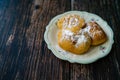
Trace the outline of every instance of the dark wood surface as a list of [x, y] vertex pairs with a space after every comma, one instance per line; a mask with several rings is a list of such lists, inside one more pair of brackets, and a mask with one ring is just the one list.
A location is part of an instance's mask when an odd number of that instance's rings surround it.
[[[0, 80], [120, 80], [120, 0], [68, 0], [0, 0]], [[50, 50], [49, 51], [43, 37], [46, 26], [53, 17], [57, 15], [71, 10], [82, 10], [94, 13], [100, 16], [105, 20], [106, 20], [113, 30], [114, 32], [114, 39], [115, 41], [111, 51], [108, 56], [105, 57], [91, 64], [86, 65], [80, 64], [75, 64], [77, 63], [72, 64], [66, 61], [61, 60], [55, 57]]]

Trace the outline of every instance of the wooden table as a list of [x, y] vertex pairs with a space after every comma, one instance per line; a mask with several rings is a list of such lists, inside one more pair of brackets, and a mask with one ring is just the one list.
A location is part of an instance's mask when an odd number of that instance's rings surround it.
[[[120, 0], [68, 0], [0, 0], [0, 80], [120, 80]], [[75, 64], [77, 63], [72, 64], [66, 61], [61, 60], [55, 57], [49, 49], [48, 49], [43, 37], [44, 35], [45, 30], [46, 26], [53, 17], [57, 15], [72, 10], [82, 10], [94, 13], [100, 16], [105, 20], [106, 20], [113, 30], [114, 32], [114, 39], [115, 41], [111, 51], [108, 56], [105, 57], [91, 64], [86, 65], [80, 64]]]

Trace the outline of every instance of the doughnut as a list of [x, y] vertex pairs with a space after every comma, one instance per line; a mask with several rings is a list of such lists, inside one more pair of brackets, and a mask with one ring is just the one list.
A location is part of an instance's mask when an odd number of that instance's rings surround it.
[[105, 33], [101, 27], [100, 28], [100, 24], [99, 26], [96, 22], [88, 22], [86, 28], [84, 29], [88, 30], [88, 32], [92, 40], [92, 44], [90, 45], [99, 45], [103, 43], [107, 40], [107, 37]]
[[72, 15], [68, 15], [64, 16], [58, 20], [57, 25], [59, 29], [67, 29], [71, 31], [77, 33], [83, 26], [84, 28], [85, 22], [85, 20], [79, 16], [74, 14]]
[[83, 34], [75, 34], [69, 30], [60, 30], [58, 33], [58, 42], [59, 46], [65, 50], [70, 52], [73, 53], [78, 54], [82, 54], [86, 52], [87, 52], [90, 47], [91, 43], [91, 39], [89, 35], [85, 33]]

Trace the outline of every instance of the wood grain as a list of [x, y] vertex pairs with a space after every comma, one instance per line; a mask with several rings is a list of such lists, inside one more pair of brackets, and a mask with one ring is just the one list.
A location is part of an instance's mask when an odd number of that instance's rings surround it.
[[[120, 53], [119, 55], [120, 49], [120, 36], [119, 32], [120, 28], [120, 22], [119, 24], [120, 18], [120, 0], [0, 0], [0, 80], [120, 80]], [[66, 61], [61, 60], [55, 57], [49, 49], [48, 49], [43, 37], [47, 25], [52, 18], [57, 15], [71, 10], [82, 10], [97, 14], [97, 15], [101, 16], [104, 20], [106, 20], [113, 30], [114, 32], [114, 44], [112, 49], [109, 55], [91, 64], [86, 65], [80, 64], [75, 64], [77, 63], [72, 64]]]

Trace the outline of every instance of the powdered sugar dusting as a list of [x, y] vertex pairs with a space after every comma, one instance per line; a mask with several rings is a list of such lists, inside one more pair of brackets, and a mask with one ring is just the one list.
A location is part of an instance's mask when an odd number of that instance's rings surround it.
[[63, 24], [63, 28], [68, 28], [66, 27], [71, 28], [78, 25], [79, 23], [79, 22], [78, 18], [74, 15], [70, 15], [66, 16], [64, 21]]
[[97, 33], [97, 35], [101, 35], [102, 34], [102, 30], [96, 29], [96, 27], [92, 27], [92, 32], [90, 32], [91, 26], [87, 26], [88, 30], [87, 32], [88, 32], [91, 37], [94, 37]]
[[[93, 27], [89, 26], [89, 25], [83, 29], [80, 30], [80, 33], [84, 33], [87, 32], [91, 38], [92, 37], [94, 37], [97, 33], [97, 35], [101, 35], [102, 34], [102, 30], [96, 30], [96, 27]], [[90, 32], [91, 28], [92, 28], [92, 31], [94, 32]]]
[[82, 30], [85, 32], [91, 33], [90, 32], [91, 26], [88, 26]]
[[75, 34], [69, 30], [62, 30], [62, 39], [61, 40], [65, 39], [70, 40], [70, 38]]
[[101, 30], [97, 30], [90, 35], [92, 37], [94, 37], [96, 34], [101, 35], [102, 35], [102, 31]]
[[87, 41], [87, 37], [84, 36], [86, 35], [81, 34], [81, 36], [80, 34], [76, 44], [75, 45], [77, 48], [81, 43], [85, 43]]
[[91, 27], [89, 26], [86, 27], [82, 29], [80, 29], [79, 33], [81, 34], [88, 33], [90, 36], [90, 31]]
[[87, 41], [87, 38], [86, 40], [87, 37], [86, 38], [84, 34], [79, 34], [75, 35], [74, 33], [69, 30], [62, 30], [62, 36], [61, 41], [64, 39], [71, 40], [72, 42], [76, 42], [75, 46], [77, 47], [78, 46], [82, 43]]
[[70, 40], [73, 42], [75, 42], [75, 46], [78, 47], [81, 43], [85, 43], [87, 41], [87, 37], [83, 34], [85, 33], [81, 34], [80, 32], [80, 34], [76, 34], [76, 35], [72, 32], [69, 30], [62, 30], [62, 35], [61, 42], [63, 39]]

